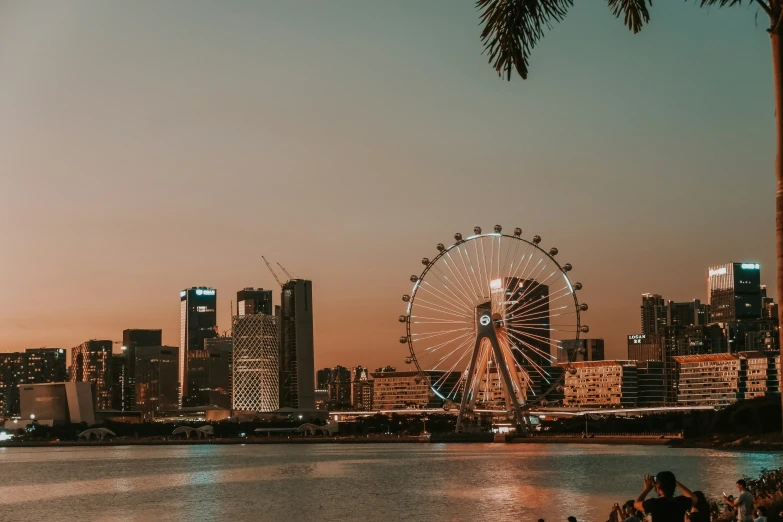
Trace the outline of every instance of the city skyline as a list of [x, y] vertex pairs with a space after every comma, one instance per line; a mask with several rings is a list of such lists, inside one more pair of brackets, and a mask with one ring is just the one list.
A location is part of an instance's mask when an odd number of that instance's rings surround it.
[[[118, 339], [127, 328], [162, 328], [164, 344], [177, 346], [179, 327], [172, 297], [182, 289], [202, 284], [219, 290], [217, 327], [230, 330], [229, 307], [234, 292], [250, 286], [278, 290], [262, 263], [261, 253], [314, 282], [315, 366], [401, 364], [407, 350], [398, 344], [400, 300], [422, 256], [434, 256], [436, 244], [478, 226], [522, 227], [527, 238], [540, 233], [546, 246], [557, 246], [584, 288], [579, 297], [590, 304], [590, 336], [606, 339], [607, 358], [624, 358], [626, 336], [638, 330], [638, 295], [653, 291], [676, 301], [706, 300], [706, 267], [733, 261], [759, 261], [763, 285], [774, 291], [773, 207], [769, 175], [773, 114], [766, 34], [733, 10], [703, 10], [687, 5], [656, 5], [653, 24], [634, 37], [606, 12], [606, 5], [576, 5], [553, 38], [542, 41], [533, 60], [536, 73], [528, 82], [502, 82], [487, 73], [472, 4], [376, 5], [342, 2], [325, 7], [312, 3], [304, 19], [286, 5], [216, 9], [205, 3], [183, 18], [175, 6], [98, 6], [75, 2], [70, 7], [16, 4], [0, 16], [0, 69], [8, 80], [0, 92], [0, 154], [4, 159], [0, 181], [0, 272], [4, 298], [0, 307], [0, 351], [13, 351], [45, 345], [71, 349], [89, 339]], [[482, 208], [473, 193], [490, 186], [497, 200]], [[371, 36], [380, 44], [370, 49], [361, 43]], [[89, 43], [100, 33], [101, 53]], [[41, 295], [51, 296], [52, 306], [41, 306]], [[726, 79], [727, 61], [736, 73]], [[732, 31], [731, 46], [721, 36]]]

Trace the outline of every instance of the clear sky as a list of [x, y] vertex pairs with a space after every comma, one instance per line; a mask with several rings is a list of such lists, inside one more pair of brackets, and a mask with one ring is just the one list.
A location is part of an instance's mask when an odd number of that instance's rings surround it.
[[261, 259], [262, 254], [313, 281], [317, 366], [402, 364], [406, 349], [397, 342], [409, 274], [421, 271], [420, 258], [436, 254], [435, 245], [479, 225], [519, 226], [560, 250], [560, 259], [574, 264], [573, 276], [583, 284], [591, 335], [605, 337], [609, 357], [626, 357], [625, 334], [639, 332], [640, 293], [656, 292], [674, 300], [705, 299], [707, 265], [750, 259], [762, 263], [762, 281], [774, 288], [774, 116], [769, 41], [755, 8], [700, 9], [692, 2], [655, 2], [650, 25], [634, 36], [599, 1], [581, 2], [544, 38], [532, 57], [530, 80], [500, 81], [481, 53], [477, 12], [470, 0], [227, 2], [186, 0], [165, 2], [21, 0], [0, 5], [0, 352], [39, 346], [71, 347], [90, 338], [120, 340], [124, 328], [163, 328], [165, 343], [178, 345], [179, 290], [199, 284], [218, 288], [220, 329], [229, 329], [229, 302], [243, 286], [276, 288]]

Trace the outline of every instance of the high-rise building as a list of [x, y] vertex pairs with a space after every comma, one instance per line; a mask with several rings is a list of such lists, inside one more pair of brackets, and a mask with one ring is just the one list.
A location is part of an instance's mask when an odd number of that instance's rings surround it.
[[666, 307], [665, 301], [661, 295], [646, 293], [642, 295], [642, 304], [640, 308], [641, 316], [641, 326], [642, 334], [650, 336], [659, 334], [667, 322]]
[[135, 379], [136, 348], [140, 346], [162, 346], [162, 329], [125, 329], [123, 333], [122, 355], [115, 360], [114, 373], [115, 386], [122, 387], [114, 390], [114, 409], [121, 407], [121, 411], [132, 411], [136, 409], [135, 402], [135, 394], [136, 390]]
[[354, 409], [359, 410], [368, 410], [372, 408], [372, 382], [369, 371], [366, 367], [359, 366], [351, 368], [351, 402], [350, 406]]
[[708, 272], [708, 296], [710, 307], [711, 321], [717, 323], [730, 323], [742, 321], [750, 321], [762, 318], [762, 295], [760, 281], [760, 264], [751, 262], [731, 263], [709, 267]]
[[255, 312], [237, 315], [233, 319], [232, 329], [234, 342], [233, 363], [233, 409], [247, 411], [273, 411], [279, 408], [279, 389], [278, 345], [279, 339], [276, 318], [263, 312]]
[[329, 384], [331, 379], [331, 368], [324, 368], [316, 371], [316, 388], [326, 390], [328, 391]]
[[333, 409], [345, 409], [351, 407], [351, 391], [352, 377], [351, 370], [345, 367], [339, 365], [331, 369], [328, 388], [329, 392], [329, 407]]
[[560, 348], [557, 354], [557, 363], [565, 363], [569, 361], [579, 362], [604, 360], [604, 339], [586, 338], [588, 339], [570, 340], [563, 340], [560, 344]]
[[313, 309], [312, 304], [312, 281], [292, 278], [282, 286], [281, 305], [276, 309], [279, 331], [279, 407], [286, 407], [315, 410], [314, 381]]
[[[179, 378], [181, 392], [180, 403], [186, 406], [197, 406], [204, 405], [205, 396], [199, 391], [208, 388], [206, 381], [207, 374], [204, 368], [206, 365], [205, 340], [217, 337], [216, 318], [216, 290], [208, 287], [193, 287], [180, 292], [181, 306], [181, 322]], [[192, 372], [190, 368], [191, 359], [198, 359]]]
[[26, 376], [25, 383], [32, 384], [63, 382], [67, 380], [66, 363], [66, 351], [62, 348], [31, 348], [25, 350], [26, 364]]
[[179, 397], [178, 367], [179, 363], [178, 347], [164, 346], [137, 346], [136, 351], [135, 374], [134, 378], [136, 390], [135, 394], [137, 410], [141, 412], [142, 418], [147, 421], [153, 420], [159, 411], [169, 411], [177, 408]]
[[135, 390], [130, 391], [130, 384], [134, 380], [128, 373], [129, 364], [127, 351], [124, 350], [120, 353], [113, 353], [111, 357], [111, 394], [112, 398], [111, 403], [111, 409], [118, 411], [130, 411], [134, 409], [130, 404], [131, 395], [135, 397]]
[[71, 382], [88, 382], [93, 385], [95, 406], [96, 410], [107, 410], [112, 408], [112, 340], [91, 340], [71, 349]]
[[246, 288], [237, 292], [237, 316], [251, 315], [258, 314], [272, 315], [272, 290]]
[[194, 375], [198, 376], [202, 386], [197, 392], [198, 402], [202, 404], [215, 406], [225, 409], [231, 409], [233, 381], [233, 337], [220, 336], [204, 340], [206, 348], [202, 351], [194, 351], [191, 360]]
[[11, 353], [0, 353], [0, 417], [7, 417], [20, 414], [19, 384], [24, 384], [27, 371], [25, 354], [20, 352], [13, 352]]
[[666, 308], [666, 325], [673, 327], [702, 326], [710, 323], [710, 309], [709, 305], [703, 303], [698, 299], [694, 299], [693, 301], [681, 302], [668, 301]]

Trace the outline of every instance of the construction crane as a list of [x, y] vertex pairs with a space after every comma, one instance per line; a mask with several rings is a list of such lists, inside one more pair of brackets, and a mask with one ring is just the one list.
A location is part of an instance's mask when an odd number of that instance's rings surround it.
[[262, 258], [275, 280], [281, 288], [284, 286], [277, 275], [274, 271], [271, 265], [268, 261], [263, 255]]
[[289, 279], [290, 280], [297, 279], [290, 273], [278, 262], [277, 265], [286, 275]]

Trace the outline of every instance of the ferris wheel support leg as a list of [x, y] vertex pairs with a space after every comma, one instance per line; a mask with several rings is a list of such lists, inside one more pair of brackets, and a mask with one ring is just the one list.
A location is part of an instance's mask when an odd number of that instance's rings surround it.
[[491, 335], [487, 335], [491, 343], [497, 364], [504, 382], [507, 397], [510, 398], [513, 405], [517, 427], [527, 430], [527, 423], [523, 421], [520, 403], [512, 385], [511, 379], [507, 365], [502, 361], [505, 361], [501, 349], [494, 331], [493, 330]]
[[456, 433], [460, 432], [462, 420], [468, 403], [468, 397], [472, 391], [472, 382], [476, 369], [476, 363], [480, 349], [481, 337], [477, 337], [473, 351], [470, 364], [469, 369], [464, 386], [456, 427]]

